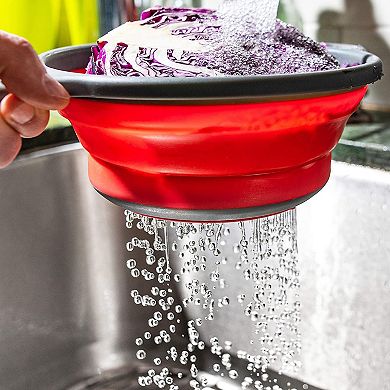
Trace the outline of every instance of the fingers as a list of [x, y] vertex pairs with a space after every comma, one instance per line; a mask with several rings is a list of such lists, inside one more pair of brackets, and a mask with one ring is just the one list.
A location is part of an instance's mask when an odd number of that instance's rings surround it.
[[24, 102], [14, 95], [8, 95], [2, 100], [0, 107], [0, 113], [4, 121], [17, 132], [22, 136], [27, 138], [34, 137], [42, 133], [48, 124], [49, 118], [49, 111], [37, 108], [34, 107]]
[[69, 96], [65, 89], [56, 81], [49, 76], [34, 50], [28, 42], [22, 38], [0, 31], [0, 79], [5, 85], [11, 94], [5, 97], [0, 104], [0, 168], [7, 166], [17, 155], [21, 147], [21, 138], [37, 136], [44, 130], [47, 125], [49, 118], [48, 110], [55, 109], [59, 110], [65, 108], [69, 102]]
[[19, 152], [22, 144], [20, 134], [13, 129], [12, 127], [7, 124], [4, 119], [0, 115], [0, 168], [4, 168], [12, 162]]
[[14, 94], [26, 103], [39, 109], [46, 110], [55, 109], [59, 110], [65, 108], [69, 101], [69, 96], [65, 89], [56, 81], [49, 76], [36, 53], [30, 44], [24, 39], [17, 36], [0, 31], [0, 78], [7, 88], [9, 92]]

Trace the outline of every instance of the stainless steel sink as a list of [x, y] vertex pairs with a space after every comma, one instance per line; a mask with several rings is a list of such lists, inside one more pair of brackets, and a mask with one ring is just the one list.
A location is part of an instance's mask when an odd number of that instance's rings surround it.
[[[123, 211], [100, 197], [90, 186], [87, 177], [86, 156], [77, 143], [23, 155], [10, 167], [0, 172], [0, 389], [13, 390], [37, 389], [42, 390], [79, 389], [137, 389], [136, 376], [149, 368], [148, 362], [140, 364], [135, 358], [134, 338], [143, 332], [151, 311], [137, 307], [129, 296], [132, 289], [144, 290], [149, 286], [145, 282], [131, 277], [125, 265], [127, 259], [126, 244], [133, 233], [125, 227]], [[349, 390], [373, 388], [386, 389], [390, 381], [390, 224], [390, 174], [370, 169], [336, 163], [332, 180], [324, 191], [299, 209], [300, 252], [303, 283], [302, 293], [303, 311], [303, 369], [298, 379], [325, 389]], [[233, 320], [225, 329], [237, 338], [241, 323]], [[225, 326], [216, 322], [215, 329]], [[209, 357], [204, 356], [205, 367]]]
[[[302, 350], [301, 359], [303, 367], [298, 376], [300, 380], [323, 389], [347, 390], [364, 389], [390, 389], [390, 177], [390, 173], [373, 169], [334, 162], [332, 177], [328, 185], [315, 197], [298, 208], [298, 234], [301, 277], [302, 329]], [[201, 336], [205, 339], [215, 336], [225, 340], [232, 340], [239, 349], [256, 353], [250, 342], [253, 326], [241, 312], [240, 304], [232, 302], [228, 313], [201, 327]], [[235, 262], [228, 261], [219, 272], [236, 297], [238, 293], [252, 296], [252, 282], [247, 282], [235, 271]], [[231, 229], [230, 239], [234, 242], [240, 242], [239, 229]], [[194, 318], [199, 316], [201, 309], [191, 308], [191, 313]], [[199, 283], [207, 282], [208, 275], [203, 275]], [[229, 257], [229, 252], [221, 252]]]
[[298, 227], [300, 256], [302, 272], [302, 300], [303, 314], [302, 323], [304, 350], [302, 357], [303, 367], [302, 376], [309, 382], [330, 389], [344, 390], [361, 389], [390, 389], [390, 173], [378, 170], [334, 162], [333, 176], [328, 186], [310, 202], [298, 209]]

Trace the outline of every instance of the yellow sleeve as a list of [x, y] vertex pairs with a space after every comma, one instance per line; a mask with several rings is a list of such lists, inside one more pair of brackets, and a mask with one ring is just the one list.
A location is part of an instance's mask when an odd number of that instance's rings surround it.
[[62, 5], [61, 20], [59, 32], [58, 46], [77, 45], [85, 43], [95, 42], [99, 35], [98, 6], [98, 0], [62, 0]]
[[53, 0], [1, 0], [0, 25], [0, 29], [4, 30], [23, 37], [30, 41], [38, 52], [46, 51], [54, 47], [57, 39], [61, 1]]
[[37, 52], [40, 53], [61, 46], [74, 45], [96, 41], [99, 34], [98, 9], [98, 0], [1, 0], [0, 25], [0, 30], [4, 30], [26, 38], [31, 42]]

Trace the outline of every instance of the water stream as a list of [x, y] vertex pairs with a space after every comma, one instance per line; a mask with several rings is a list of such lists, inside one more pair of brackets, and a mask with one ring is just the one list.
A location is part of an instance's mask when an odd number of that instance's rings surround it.
[[[153, 361], [155, 368], [139, 378], [140, 387], [152, 385], [171, 390], [180, 389], [175, 383], [175, 377], [179, 379], [189, 370], [192, 377], [190, 387], [196, 389], [207, 389], [207, 376], [202, 375], [197, 364], [198, 352], [207, 349], [219, 360], [211, 368], [214, 374], [239, 380], [242, 388], [266, 389], [264, 382], [267, 369], [271, 367], [285, 374], [293, 374], [300, 368], [299, 353], [301, 348], [299, 328], [300, 319], [299, 278], [297, 255], [296, 215], [295, 210], [269, 217], [250, 221], [223, 224], [219, 223], [197, 224], [164, 221], [143, 217], [126, 210], [126, 224], [130, 228], [136, 225], [140, 232], [139, 237], [133, 237], [126, 247], [130, 253], [139, 247], [144, 253], [144, 258], [129, 258], [126, 264], [133, 278], [142, 277], [149, 281], [156, 281], [147, 295], [133, 289], [131, 296], [136, 304], [146, 307], [152, 306], [155, 310], [145, 327], [146, 331], [135, 340], [138, 347], [137, 359]], [[241, 320], [243, 334], [237, 337], [225, 330], [221, 334], [213, 333], [214, 324], [230, 323], [232, 317]], [[184, 309], [188, 319], [186, 335], [177, 335], [178, 316]], [[231, 357], [246, 361], [246, 373], [238, 372]], [[178, 336], [188, 338], [190, 342], [185, 349], [180, 350], [175, 340]], [[167, 363], [174, 363], [182, 366], [184, 372], [172, 374]], [[156, 345], [163, 346], [164, 354], [148, 356], [156, 350]], [[182, 290], [182, 299], [178, 301], [177, 295], [172, 292]], [[246, 340], [243, 346], [235, 340]]]

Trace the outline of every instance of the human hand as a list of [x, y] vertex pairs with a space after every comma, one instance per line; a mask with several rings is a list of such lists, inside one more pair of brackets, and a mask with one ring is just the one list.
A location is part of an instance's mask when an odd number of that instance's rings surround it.
[[65, 108], [69, 101], [69, 95], [60, 84], [49, 76], [31, 45], [23, 38], [4, 32], [0, 30], [0, 79], [6, 87], [9, 93], [0, 103], [0, 168], [7, 166], [14, 160], [21, 148], [21, 137], [27, 138], [34, 137], [42, 133], [49, 121], [49, 110], [57, 110]]

